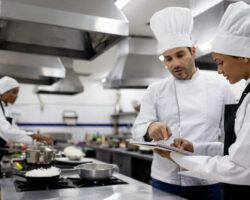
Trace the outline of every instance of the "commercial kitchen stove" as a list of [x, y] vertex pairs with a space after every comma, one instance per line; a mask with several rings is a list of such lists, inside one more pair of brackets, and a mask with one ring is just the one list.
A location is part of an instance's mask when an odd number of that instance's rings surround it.
[[[21, 177], [4, 178], [0, 179], [1, 191], [1, 200], [68, 200], [90, 200], [106, 200], [111, 199], [128, 200], [182, 200], [183, 198], [152, 188], [151, 186], [115, 172], [109, 183], [104, 185], [101, 183], [96, 182], [92, 183], [85, 183], [80, 180], [79, 176], [76, 170], [67, 170], [61, 174], [61, 178], [56, 186], [45, 186], [45, 188], [32, 188], [32, 190], [29, 188]], [[99, 162], [101, 161], [93, 160], [93, 162]], [[17, 186], [20, 189], [16, 189]]]
[[103, 180], [90, 180], [82, 179], [75, 177], [60, 178], [57, 183], [51, 184], [49, 183], [41, 185], [37, 184], [38, 185], [32, 185], [28, 184], [26, 180], [19, 180], [22, 178], [16, 177], [15, 178], [14, 183], [16, 191], [19, 192], [34, 191], [53, 190], [57, 189], [76, 188], [90, 187], [107, 186], [112, 185], [127, 184], [126, 182], [113, 176], [107, 179]]

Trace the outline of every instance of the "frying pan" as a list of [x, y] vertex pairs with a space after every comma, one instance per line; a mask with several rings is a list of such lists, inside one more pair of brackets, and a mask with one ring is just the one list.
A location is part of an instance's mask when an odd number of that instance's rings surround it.
[[58, 181], [60, 176], [61, 171], [56, 175], [44, 177], [42, 177], [36, 176], [38, 177], [32, 176], [27, 176], [25, 172], [25, 174], [15, 174], [15, 175], [25, 178], [28, 184], [31, 185], [53, 185], [57, 184]]

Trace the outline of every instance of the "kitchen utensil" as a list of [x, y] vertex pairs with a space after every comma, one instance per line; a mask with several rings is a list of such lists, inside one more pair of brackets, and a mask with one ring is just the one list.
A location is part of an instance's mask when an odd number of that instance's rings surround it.
[[117, 165], [111, 164], [93, 163], [85, 163], [87, 164], [83, 164], [76, 166], [76, 169], [78, 169], [78, 171], [80, 178], [84, 179], [95, 180], [101, 180], [110, 178], [113, 174], [114, 171], [119, 169]]
[[15, 175], [25, 178], [28, 184], [31, 185], [55, 185], [58, 181], [60, 176], [61, 170], [59, 170], [58, 174], [51, 176], [42, 176], [44, 177], [39, 176], [35, 177], [37, 176], [29, 176], [28, 177], [27, 172], [25, 174], [21, 173], [15, 174]]
[[46, 146], [36, 145], [38, 146], [33, 146], [28, 148], [26, 151], [26, 160], [28, 164], [49, 164], [54, 160], [56, 153], [56, 151], [55, 150], [50, 148]]

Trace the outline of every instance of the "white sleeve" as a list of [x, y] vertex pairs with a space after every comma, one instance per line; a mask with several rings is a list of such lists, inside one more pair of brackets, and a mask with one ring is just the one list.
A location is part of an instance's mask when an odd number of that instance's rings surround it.
[[236, 127], [239, 126], [236, 132], [237, 138], [235, 142], [229, 147], [229, 156], [217, 156], [213, 157], [205, 156], [185, 156], [174, 153], [171, 153], [171, 158], [177, 163], [188, 171], [182, 173], [189, 176], [195, 177], [227, 183], [233, 184], [250, 185], [250, 161], [249, 157], [250, 153], [250, 94], [244, 103], [243, 102], [238, 111], [240, 111], [236, 118]]
[[132, 138], [135, 140], [143, 140], [143, 137], [147, 132], [148, 127], [152, 122], [157, 121], [156, 108], [154, 100], [154, 89], [151, 87], [149, 87], [146, 91], [142, 100], [141, 103], [140, 111], [134, 123], [132, 130]]
[[222, 142], [218, 141], [219, 142], [193, 142], [194, 152], [196, 154], [200, 155], [204, 155], [215, 156], [219, 154], [219, 155], [223, 155], [223, 151], [224, 145]]
[[1, 112], [0, 117], [0, 137], [7, 141], [10, 140], [16, 142], [28, 144], [32, 144], [33, 143], [33, 139], [29, 136], [30, 132], [28, 132], [21, 130], [17, 127], [15, 125], [11, 125], [5, 118], [5, 117]]
[[221, 133], [218, 142], [213, 142], [193, 143], [195, 153], [201, 155], [208, 155], [210, 156], [223, 155], [224, 143], [225, 134], [224, 129], [224, 121], [225, 105], [230, 104], [235, 104], [236, 102], [235, 97], [229, 85], [228, 84], [224, 84], [224, 87], [222, 93], [223, 95], [222, 112], [220, 123], [220, 127]]
[[227, 183], [231, 184], [250, 185], [250, 170], [240, 166], [230, 160], [228, 156], [217, 156], [213, 157], [205, 156], [184, 156], [177, 153], [171, 152], [170, 156], [174, 161], [182, 167], [189, 171], [182, 171], [181, 174], [188, 176], [219, 182]]

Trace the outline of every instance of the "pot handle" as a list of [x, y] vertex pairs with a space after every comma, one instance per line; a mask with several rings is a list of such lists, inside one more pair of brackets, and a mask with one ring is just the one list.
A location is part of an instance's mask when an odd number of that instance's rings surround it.
[[12, 175], [21, 177], [23, 178], [26, 178], [26, 175], [21, 173], [15, 173]]
[[44, 159], [45, 153], [44, 152], [40, 152], [39, 162], [40, 164], [44, 164], [44, 160], [46, 159]]

